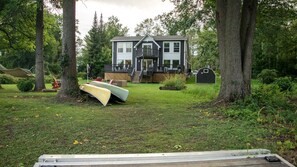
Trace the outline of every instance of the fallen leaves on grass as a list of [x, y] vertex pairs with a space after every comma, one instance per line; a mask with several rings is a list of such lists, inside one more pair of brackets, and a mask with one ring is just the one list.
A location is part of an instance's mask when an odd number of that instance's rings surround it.
[[182, 148], [182, 146], [180, 145], [175, 145], [174, 148], [178, 150], [181, 150]]
[[82, 144], [82, 142], [77, 141], [79, 140], [74, 140], [73, 144], [75, 145]]

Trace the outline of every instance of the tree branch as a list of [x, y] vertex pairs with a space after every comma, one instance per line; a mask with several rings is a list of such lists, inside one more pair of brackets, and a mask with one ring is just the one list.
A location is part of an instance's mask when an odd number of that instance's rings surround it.
[[34, 37], [35, 35], [30, 34], [26, 34], [25, 32], [10, 24], [8, 24], [9, 26], [15, 30], [23, 35], [30, 40], [34, 40], [35, 38]]
[[6, 35], [8, 39], [9, 45], [12, 49], [16, 49], [13, 47], [13, 45], [11, 37], [8, 32], [4, 29], [0, 27], [0, 31], [1, 31]]

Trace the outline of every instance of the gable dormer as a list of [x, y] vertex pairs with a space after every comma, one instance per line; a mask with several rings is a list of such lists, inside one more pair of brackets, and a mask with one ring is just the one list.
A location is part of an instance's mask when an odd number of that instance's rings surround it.
[[148, 35], [145, 36], [139, 41], [138, 42], [134, 47], [136, 50], [140, 44], [145, 43], [150, 43], [155, 44], [155, 45], [158, 49], [159, 50], [161, 48], [159, 44], [154, 40], [154, 38]]

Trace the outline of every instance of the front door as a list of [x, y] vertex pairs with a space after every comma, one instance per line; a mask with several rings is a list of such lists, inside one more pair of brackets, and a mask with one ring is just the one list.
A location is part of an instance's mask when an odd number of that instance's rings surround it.
[[153, 59], [142, 59], [142, 67], [141, 65], [142, 69], [142, 70], [146, 71], [147, 70], [151, 67], [153, 67]]

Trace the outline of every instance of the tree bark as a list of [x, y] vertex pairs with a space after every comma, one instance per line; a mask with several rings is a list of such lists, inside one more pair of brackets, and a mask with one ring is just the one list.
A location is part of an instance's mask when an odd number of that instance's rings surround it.
[[79, 90], [77, 77], [76, 64], [76, 53], [75, 32], [75, 8], [76, 0], [63, 0], [63, 27], [62, 48], [62, 58], [61, 62], [62, 70], [61, 84], [61, 88], [57, 95], [58, 98], [60, 98], [64, 99], [77, 97], [79, 94]]
[[242, 71], [243, 69], [244, 85], [244, 93], [248, 96], [251, 92], [251, 86], [252, 66], [252, 51], [254, 35], [256, 25], [256, 21], [257, 5], [258, 1], [256, 0], [244, 0], [243, 5], [242, 13], [241, 28], [241, 51], [243, 64]]
[[218, 100], [227, 102], [231, 102], [239, 99], [243, 99], [247, 95], [251, 94], [251, 81], [252, 59], [252, 50], [253, 36], [255, 28], [256, 8], [257, 4], [257, 0], [244, 0], [242, 5], [242, 2], [238, 0], [217, 0], [216, 3], [217, 9], [216, 13], [217, 29], [218, 33], [219, 55], [220, 59], [221, 83], [220, 94], [219, 92]]
[[34, 90], [36, 91], [40, 91], [43, 89], [45, 89], [44, 74], [44, 67], [43, 48], [43, 29], [44, 31], [43, 18], [44, 16], [43, 11], [44, 5], [43, 0], [37, 0], [37, 5], [36, 24], [36, 48], [35, 67], [35, 86]]

